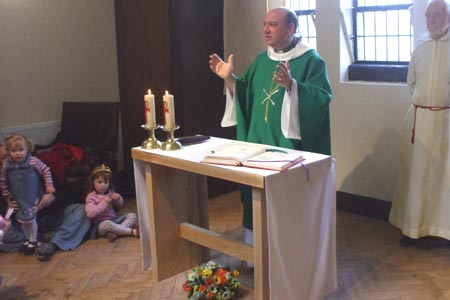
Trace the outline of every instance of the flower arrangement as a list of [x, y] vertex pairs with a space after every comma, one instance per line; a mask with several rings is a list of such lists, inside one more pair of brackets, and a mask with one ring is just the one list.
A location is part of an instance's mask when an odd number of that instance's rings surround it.
[[237, 278], [240, 273], [236, 270], [230, 271], [230, 268], [222, 266], [212, 261], [209, 261], [185, 273], [186, 279], [183, 285], [183, 288], [186, 293], [188, 299], [203, 300], [224, 300], [231, 299], [235, 294], [240, 284]]

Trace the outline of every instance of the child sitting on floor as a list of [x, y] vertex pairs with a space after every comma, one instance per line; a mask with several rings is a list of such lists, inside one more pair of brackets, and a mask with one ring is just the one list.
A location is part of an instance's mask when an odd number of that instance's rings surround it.
[[114, 241], [119, 236], [135, 236], [139, 238], [139, 229], [135, 227], [137, 220], [136, 214], [131, 212], [122, 213], [117, 215], [115, 210], [121, 207], [124, 201], [121, 195], [114, 192], [112, 184], [112, 173], [110, 168], [104, 165], [102, 165], [94, 169], [87, 182], [87, 194], [85, 206], [87, 216], [92, 220], [94, 227], [95, 234], [99, 236], [106, 236], [110, 242]]

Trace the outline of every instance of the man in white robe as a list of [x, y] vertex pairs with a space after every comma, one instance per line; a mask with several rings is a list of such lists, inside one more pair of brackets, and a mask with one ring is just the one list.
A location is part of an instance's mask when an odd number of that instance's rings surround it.
[[415, 239], [426, 236], [437, 236], [450, 240], [450, 188], [449, 155], [450, 76], [449, 55], [449, 36], [450, 6], [443, 0], [433, 0], [428, 5], [425, 13], [428, 31], [428, 35], [419, 42], [412, 56], [408, 73], [408, 83], [411, 94], [411, 105], [405, 117], [403, 135], [401, 143], [399, 176], [389, 220], [394, 225], [401, 229], [404, 236], [401, 241], [401, 245], [406, 246], [411, 244]]

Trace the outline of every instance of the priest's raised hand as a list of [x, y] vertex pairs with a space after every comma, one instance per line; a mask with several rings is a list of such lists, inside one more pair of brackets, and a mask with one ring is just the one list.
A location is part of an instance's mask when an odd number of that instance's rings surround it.
[[233, 54], [229, 54], [227, 62], [221, 59], [218, 55], [214, 53], [209, 56], [209, 64], [211, 71], [224, 80], [228, 89], [229, 89], [234, 93], [234, 83], [233, 64]]

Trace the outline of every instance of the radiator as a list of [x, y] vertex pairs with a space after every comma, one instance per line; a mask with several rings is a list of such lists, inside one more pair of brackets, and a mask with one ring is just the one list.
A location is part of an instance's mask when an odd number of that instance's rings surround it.
[[14, 133], [18, 133], [22, 134], [27, 138], [32, 140], [34, 144], [45, 145], [49, 144], [56, 136], [59, 131], [61, 126], [61, 120], [57, 120], [55, 121], [41, 122], [37, 123], [21, 125], [17, 126], [7, 127], [0, 128], [0, 143], [3, 143], [5, 138]]

